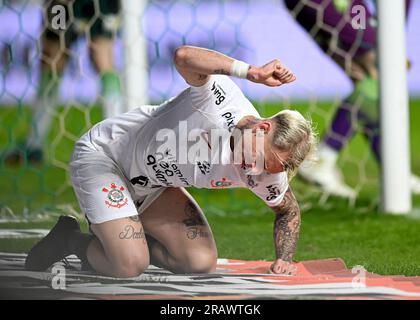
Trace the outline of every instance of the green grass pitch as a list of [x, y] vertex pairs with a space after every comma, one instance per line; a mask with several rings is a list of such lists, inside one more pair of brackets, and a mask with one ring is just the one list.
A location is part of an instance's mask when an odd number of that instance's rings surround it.
[[[378, 197], [378, 167], [368, 151], [368, 146], [359, 133], [345, 149], [339, 162], [346, 179], [350, 185], [360, 188], [360, 196], [354, 208], [341, 199], [330, 198], [326, 204], [320, 204], [320, 193], [313, 187], [296, 178], [291, 182], [303, 207], [301, 236], [295, 260], [301, 260], [340, 257], [350, 266], [362, 265], [370, 271], [382, 274], [420, 275], [420, 196], [413, 197], [414, 213], [408, 216], [383, 215], [373, 207]], [[101, 119], [101, 110], [96, 106], [59, 109], [49, 136], [49, 163], [39, 167], [27, 165], [11, 167], [0, 161], [0, 207], [3, 217], [7, 214], [9, 208], [19, 215], [36, 216], [40, 208], [51, 212], [66, 211], [61, 205], [68, 204], [79, 210], [65, 168], [71, 154], [74, 141], [92, 125]], [[274, 256], [272, 237], [273, 215], [262, 202], [246, 190], [207, 190], [191, 189], [190, 191], [201, 205], [213, 229], [220, 257], [273, 260]], [[0, 153], [23, 139], [28, 129], [30, 109], [23, 107], [0, 107]], [[420, 175], [420, 100], [413, 99], [410, 104], [411, 124], [411, 157], [413, 171]], [[296, 102], [291, 105], [307, 115], [309, 110], [318, 132], [322, 134], [332, 115], [333, 103], [319, 101], [315, 107], [304, 102]], [[37, 239], [10, 240], [0, 238], [0, 251], [11, 252], [26, 252]], [[54, 224], [53, 220], [38, 222], [0, 223], [0, 228], [49, 228]], [[263, 117], [277, 112], [279, 106], [274, 104], [258, 105]]]

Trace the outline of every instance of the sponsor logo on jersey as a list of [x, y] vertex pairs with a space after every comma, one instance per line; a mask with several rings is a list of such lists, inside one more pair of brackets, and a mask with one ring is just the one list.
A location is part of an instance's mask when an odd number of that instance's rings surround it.
[[233, 182], [229, 181], [225, 178], [220, 179], [222, 180], [211, 180], [211, 186], [214, 188], [224, 188], [229, 187], [233, 185]]
[[226, 98], [226, 94], [224, 90], [220, 87], [222, 86], [216, 84], [216, 82], [213, 82], [211, 90], [216, 98], [215, 104], [219, 106]]
[[234, 122], [235, 116], [230, 112], [226, 112], [221, 115], [224, 119], [230, 133], [235, 126], [233, 120]]
[[169, 176], [173, 176], [173, 172], [172, 171], [167, 169], [169, 165], [165, 162], [161, 162], [158, 164], [155, 156], [151, 155], [147, 155], [147, 162], [146, 164], [151, 167], [155, 174], [156, 179], [160, 181], [163, 185], [170, 186], [172, 186], [172, 183], [168, 181], [167, 177]]
[[134, 185], [138, 184], [139, 185], [143, 187], [145, 187], [147, 186], [149, 182], [149, 178], [145, 176], [141, 175], [136, 177], [135, 177], [130, 180], [130, 182]]
[[197, 161], [197, 165], [203, 175], [205, 175], [209, 173], [211, 168], [211, 166], [209, 162], [205, 161], [199, 162], [201, 161]]
[[250, 188], [254, 188], [258, 186], [258, 183], [256, 182], [255, 181], [252, 177], [251, 175], [247, 175], [247, 183]]
[[271, 184], [273, 185], [270, 185], [266, 186], [267, 190], [268, 190], [269, 194], [266, 198], [267, 201], [269, 201], [273, 200], [278, 196], [280, 195], [280, 191], [277, 185]]
[[174, 184], [170, 181], [169, 181], [168, 177], [176, 176], [183, 182], [185, 186], [191, 186], [187, 179], [184, 176], [181, 171], [175, 163], [171, 163], [163, 160], [157, 161], [156, 157], [152, 155], [148, 155], [146, 164], [151, 167], [155, 174], [156, 179], [160, 181], [164, 185], [168, 186], [168, 187]]
[[172, 162], [171, 167], [175, 175], [183, 182], [185, 186], [191, 186], [191, 185], [188, 181], [184, 176], [181, 171], [175, 163], [173, 163]]
[[110, 188], [110, 189], [104, 187], [101, 192], [107, 193], [107, 200], [105, 200], [105, 204], [109, 207], [118, 208], [118, 209], [128, 204], [128, 198], [126, 197], [125, 196], [123, 192], [126, 189], [122, 186], [118, 187], [115, 183], [111, 183]]

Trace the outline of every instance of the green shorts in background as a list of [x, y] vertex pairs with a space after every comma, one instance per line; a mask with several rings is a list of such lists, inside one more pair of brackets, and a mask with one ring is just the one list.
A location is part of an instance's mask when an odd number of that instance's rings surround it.
[[[57, 0], [44, 2], [44, 23], [45, 31], [44, 35], [48, 38], [54, 40], [58, 40], [63, 34], [65, 43], [67, 48], [80, 36], [86, 36], [91, 39], [99, 37], [114, 38], [118, 30], [120, 22], [120, 9], [121, 5], [119, 0], [77, 0], [73, 1]], [[61, 5], [65, 7], [66, 15], [66, 26], [65, 30], [58, 30], [53, 28], [52, 23], [53, 15], [52, 8], [57, 5]], [[98, 6], [95, 8], [95, 1]]]

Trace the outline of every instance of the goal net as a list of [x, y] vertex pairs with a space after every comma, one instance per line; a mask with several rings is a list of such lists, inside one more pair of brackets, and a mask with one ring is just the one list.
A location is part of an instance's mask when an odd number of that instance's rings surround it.
[[[14, 215], [32, 216], [49, 212], [78, 212], [78, 208], [68, 173], [68, 165], [74, 145], [78, 138], [94, 124], [106, 117], [133, 108], [124, 103], [127, 94], [122, 84], [126, 57], [121, 28], [122, 19], [119, 1], [84, 0], [56, 1], [3, 0], [0, 4], [0, 202], [1, 216]], [[293, 84], [273, 89], [240, 80], [235, 80], [255, 105], [262, 116], [269, 116], [285, 108], [297, 109], [313, 121], [322, 140], [332, 123], [337, 109], [354, 90], [350, 75], [354, 49], [343, 50], [339, 46], [335, 52], [343, 61], [343, 68], [333, 61], [332, 51], [340, 36], [342, 24], [332, 27], [323, 18], [329, 8], [329, 0], [310, 5], [317, 12], [316, 19], [310, 28], [298, 22], [306, 1], [296, 1], [297, 5], [288, 9], [283, 1], [232, 1], [156, 0], [146, 2], [139, 23], [142, 33], [144, 46], [140, 48], [147, 57], [147, 71], [142, 73], [148, 96], [143, 98], [151, 104], [158, 104], [181, 91], [186, 85], [174, 68], [172, 58], [175, 48], [185, 44], [210, 48], [258, 66], [277, 57], [296, 73], [298, 80]], [[337, 197], [298, 177], [292, 181], [292, 185], [305, 211], [316, 205], [328, 207], [353, 205], [358, 208], [371, 209], [377, 205], [379, 198], [379, 169], [359, 122], [351, 122], [354, 135], [351, 139], [344, 138], [342, 150], [338, 153], [337, 166], [343, 174], [343, 179], [356, 193], [356, 197], [351, 201]], [[412, 15], [408, 22], [409, 55], [420, 57], [418, 36], [412, 22], [419, 19], [419, 2], [414, 0]], [[419, 67], [413, 62], [409, 78], [410, 94], [419, 96]], [[223, 213], [211, 191], [194, 191], [216, 213]], [[241, 207], [248, 201], [257, 201], [246, 190], [226, 190], [226, 195], [240, 197]], [[319, 35], [330, 33], [329, 44], [323, 43]]]

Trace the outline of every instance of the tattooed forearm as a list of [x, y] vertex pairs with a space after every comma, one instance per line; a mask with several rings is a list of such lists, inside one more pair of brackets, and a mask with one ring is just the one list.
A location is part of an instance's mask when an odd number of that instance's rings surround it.
[[215, 74], [230, 75], [230, 71], [229, 71], [222, 69], [216, 69], [218, 70], [214, 70], [213, 73]]
[[276, 214], [274, 225], [274, 233], [273, 231], [277, 259], [281, 259], [285, 261], [292, 261], [296, 248], [300, 230], [300, 211], [299, 206], [290, 188], [286, 192], [283, 201], [276, 207], [272, 208]]

